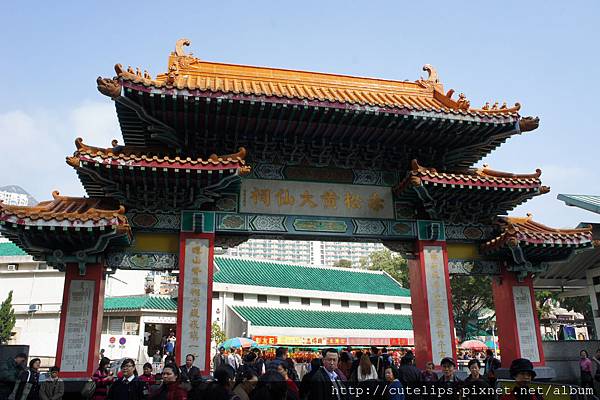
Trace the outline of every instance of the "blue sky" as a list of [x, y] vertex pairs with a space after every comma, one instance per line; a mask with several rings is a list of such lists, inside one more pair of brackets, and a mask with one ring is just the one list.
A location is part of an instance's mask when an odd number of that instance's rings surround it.
[[113, 137], [120, 138], [112, 101], [96, 92], [96, 76], [112, 77], [115, 62], [148, 69], [153, 76], [166, 70], [167, 57], [179, 37], [190, 38], [194, 55], [205, 60], [317, 71], [413, 81], [426, 74], [420, 69], [426, 62], [436, 67], [445, 88], [465, 93], [473, 106], [495, 101], [521, 102], [521, 114], [541, 117], [540, 129], [514, 138], [483, 161], [495, 169], [526, 173], [541, 167], [543, 183], [552, 187], [552, 192], [516, 209], [515, 214], [533, 213], [536, 221], [560, 227], [571, 227], [582, 221], [600, 221], [600, 216], [565, 206], [555, 198], [558, 193], [600, 194], [598, 164], [597, 94], [600, 90], [597, 18], [600, 14], [600, 2], [518, 1], [489, 2], [315, 1], [290, 2], [234, 1], [208, 2], [74, 2], [15, 2], [3, 4], [0, 49], [0, 130], [3, 151], [0, 160], [0, 186], [18, 183], [40, 200], [49, 198], [52, 190], [58, 189], [65, 194], [80, 195], [84, 193], [72, 169], [64, 163], [64, 157], [74, 151], [73, 139], [81, 135], [86, 143], [107, 147]]

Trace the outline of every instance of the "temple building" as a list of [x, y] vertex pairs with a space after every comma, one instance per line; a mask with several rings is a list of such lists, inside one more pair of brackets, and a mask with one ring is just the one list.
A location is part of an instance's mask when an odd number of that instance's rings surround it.
[[[522, 175], [473, 166], [512, 137], [538, 128], [539, 119], [521, 115], [521, 105], [493, 101], [474, 108], [464, 94], [445, 89], [435, 67], [424, 65], [427, 76], [409, 82], [220, 63], [202, 60], [184, 52], [190, 41], [181, 38], [168, 59], [166, 72], [154, 77], [139, 68], [116, 66], [114, 78], [97, 78], [98, 90], [114, 103], [123, 138], [108, 144], [87, 143], [79, 137], [66, 163], [76, 172], [89, 197], [73, 198], [54, 192], [53, 199], [31, 207], [0, 204], [0, 229], [10, 240], [38, 259], [66, 272], [57, 357], [65, 377], [89, 376], [96, 365], [102, 321], [105, 274], [121, 269], [180, 270], [177, 314], [178, 354], [196, 353], [196, 363], [205, 374], [209, 368], [215, 247], [230, 248], [252, 238], [352, 241], [378, 241], [409, 259], [415, 348], [419, 363], [456, 355], [449, 273], [494, 275], [493, 288], [503, 365], [518, 357], [530, 358], [542, 375], [545, 360], [533, 294], [533, 278], [553, 265], [593, 246], [591, 227], [563, 230], [547, 227], [527, 217], [506, 217], [516, 206], [550, 191], [542, 182], [540, 169]], [[240, 309], [238, 313], [244, 321], [265, 320], [255, 313]]]

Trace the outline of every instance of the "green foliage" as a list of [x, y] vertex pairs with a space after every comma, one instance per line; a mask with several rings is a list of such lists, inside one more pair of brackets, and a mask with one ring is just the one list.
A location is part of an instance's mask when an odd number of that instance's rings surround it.
[[8, 295], [7, 299], [0, 305], [0, 344], [5, 344], [9, 341], [13, 334], [13, 329], [16, 323], [16, 319], [14, 311], [12, 307], [12, 297], [13, 291], [11, 290]]
[[557, 292], [546, 290], [535, 290], [534, 293], [536, 304], [537, 311], [539, 319], [547, 318], [553, 307], [558, 306], [557, 299]]
[[340, 259], [333, 264], [334, 267], [345, 268], [352, 268], [352, 263], [350, 260], [346, 259]]
[[211, 340], [215, 342], [217, 346], [227, 340], [227, 337], [225, 333], [220, 327], [218, 323], [214, 322], [213, 322], [211, 326]]
[[452, 295], [452, 303], [454, 315], [455, 326], [459, 340], [463, 341], [467, 339], [469, 323], [480, 329], [486, 328], [485, 324], [479, 318], [484, 309], [494, 309], [493, 298], [491, 288], [491, 281], [488, 276], [466, 275], [451, 275], [450, 280]]
[[408, 267], [407, 262], [401, 255], [393, 253], [389, 250], [385, 249], [371, 253], [367, 259], [361, 259], [360, 261], [361, 267], [366, 269], [384, 271], [401, 284], [402, 287], [406, 288], [410, 288]]

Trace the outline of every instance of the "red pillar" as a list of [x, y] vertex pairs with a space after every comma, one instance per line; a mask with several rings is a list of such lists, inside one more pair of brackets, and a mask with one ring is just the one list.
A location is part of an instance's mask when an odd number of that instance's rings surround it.
[[98, 366], [99, 350], [102, 325], [105, 281], [103, 264], [88, 264], [85, 275], [81, 277], [77, 263], [69, 263], [66, 268], [57, 349], [56, 363], [61, 369], [61, 376], [65, 378], [88, 378], [92, 376]]
[[456, 358], [456, 352], [451, 291], [449, 277], [447, 252], [445, 242], [418, 241], [418, 259], [409, 260], [409, 266], [413, 327], [415, 339], [415, 354], [418, 368], [425, 368], [425, 363], [431, 361], [438, 366], [442, 358], [447, 357]]
[[530, 275], [519, 283], [515, 274], [503, 268], [502, 273], [499, 279], [494, 279], [492, 284], [493, 294], [496, 311], [496, 322], [501, 354], [502, 366], [508, 368], [512, 360], [519, 358], [527, 358], [536, 366], [545, 366], [540, 327], [536, 307], [532, 279]]
[[194, 365], [200, 369], [202, 374], [208, 374], [210, 369], [211, 320], [212, 306], [213, 269], [214, 247], [214, 233], [182, 233], [180, 235], [179, 284], [177, 319], [177, 336], [176, 355], [181, 365], [185, 360], [185, 356], [192, 353], [195, 357]]

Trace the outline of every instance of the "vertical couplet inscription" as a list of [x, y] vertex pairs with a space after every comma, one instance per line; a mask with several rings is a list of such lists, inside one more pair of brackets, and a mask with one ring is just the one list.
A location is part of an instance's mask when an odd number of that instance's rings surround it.
[[206, 341], [211, 339], [207, 337], [207, 323], [208, 319], [207, 310], [208, 300], [209, 250], [210, 243], [208, 239], [186, 238], [185, 245], [183, 295], [183, 307], [180, 338], [181, 344], [181, 353], [178, 357], [183, 357], [187, 354], [192, 354], [196, 357], [194, 364], [204, 371], [204, 362], [206, 358]]
[[72, 280], [69, 288], [68, 303], [61, 361], [61, 371], [66, 372], [83, 372], [87, 371], [89, 352], [94, 298], [95, 282], [91, 280]]
[[538, 345], [538, 340], [536, 330], [536, 326], [533, 311], [530, 289], [528, 286], [513, 286], [513, 297], [517, 327], [520, 353], [522, 358], [526, 358], [533, 362], [540, 362], [540, 357]]
[[428, 304], [432, 352], [433, 361], [437, 364], [443, 357], [452, 357], [453, 353], [452, 348], [452, 337], [450, 329], [449, 310], [443, 251], [442, 246], [423, 246], [423, 252]]

